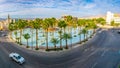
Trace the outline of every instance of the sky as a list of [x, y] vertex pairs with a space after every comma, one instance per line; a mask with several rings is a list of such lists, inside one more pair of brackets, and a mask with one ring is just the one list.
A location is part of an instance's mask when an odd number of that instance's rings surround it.
[[0, 18], [6, 18], [8, 14], [13, 18], [37, 18], [35, 17], [44, 18], [53, 17], [60, 18], [62, 16], [67, 15], [71, 15], [77, 17], [85, 17], [101, 15], [105, 15], [107, 11], [110, 11], [114, 13], [120, 13], [120, 0], [0, 0]]

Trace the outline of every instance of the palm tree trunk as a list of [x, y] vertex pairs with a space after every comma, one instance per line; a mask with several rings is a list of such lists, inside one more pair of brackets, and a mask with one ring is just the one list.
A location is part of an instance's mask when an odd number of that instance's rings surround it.
[[[70, 28], [70, 33], [72, 37], [72, 29], [72, 28]], [[72, 46], [72, 38], [71, 39], [71, 48]]]
[[36, 29], [36, 49], [38, 49], [38, 29]]
[[15, 35], [16, 40], [14, 41], [17, 42], [17, 35]]
[[31, 39], [32, 43], [32, 49], [33, 47], [33, 28], [32, 31], [32, 41]]
[[68, 49], [67, 40], [66, 38], [66, 49]]
[[56, 44], [54, 44], [54, 48], [56, 49]]
[[60, 48], [62, 48], [62, 28], [59, 30], [61, 31], [60, 36]]
[[94, 28], [93, 33], [95, 33], [95, 29]]
[[18, 37], [18, 43], [20, 43], [20, 39]]
[[81, 26], [79, 32], [80, 30], [80, 43], [81, 41]]
[[47, 28], [46, 35], [46, 49], [48, 49], [48, 30]]
[[62, 35], [60, 33], [60, 48], [62, 48], [62, 38], [61, 37]]
[[27, 40], [27, 49], [28, 47], [28, 38]]
[[64, 29], [64, 34], [65, 32], [65, 27]]
[[21, 45], [22, 35], [22, 29], [20, 29], [20, 43]]
[[84, 32], [84, 39], [85, 41], [85, 36], [86, 36]]
[[84, 34], [86, 35], [86, 40], [88, 37], [88, 33]]

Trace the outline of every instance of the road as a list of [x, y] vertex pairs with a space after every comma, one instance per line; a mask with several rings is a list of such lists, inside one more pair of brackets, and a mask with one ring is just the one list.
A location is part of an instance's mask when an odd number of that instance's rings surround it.
[[[47, 52], [33, 51], [29, 49], [25, 49], [24, 47], [19, 46], [16, 44], [10, 41], [9, 40], [7, 37], [0, 37], [0, 68], [117, 68], [118, 64], [120, 64], [120, 34], [117, 33], [117, 30], [113, 30], [111, 29], [109, 30], [104, 30], [98, 31], [94, 37], [81, 46], [67, 50], [62, 51], [58, 52]], [[25, 58], [26, 62], [22, 65], [20, 65], [15, 62], [11, 61], [11, 59], [7, 56], [12, 52], [16, 52], [23, 56]], [[1, 32], [0, 35], [3, 33], [5, 33], [6, 32]], [[79, 43], [78, 45], [80, 45]]]

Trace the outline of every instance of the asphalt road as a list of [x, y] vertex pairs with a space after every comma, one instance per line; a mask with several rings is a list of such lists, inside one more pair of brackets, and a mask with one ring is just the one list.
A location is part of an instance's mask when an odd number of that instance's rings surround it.
[[[0, 50], [0, 68], [117, 68], [120, 62], [120, 34], [117, 33], [117, 30], [113, 30], [111, 29], [109, 30], [101, 30], [97, 32], [95, 36], [86, 43], [81, 46], [67, 50], [58, 52], [51, 52], [45, 53], [47, 52], [34, 51], [27, 49], [24, 48], [20, 46], [18, 46], [14, 43], [10, 41], [9, 40], [7, 37], [2, 37], [1, 34], [5, 33], [7, 32], [0, 32]], [[26, 62], [22, 65], [20, 65], [13, 61], [8, 57], [11, 52], [16, 52], [23, 56], [25, 58]], [[80, 45], [79, 43], [78, 45]]]

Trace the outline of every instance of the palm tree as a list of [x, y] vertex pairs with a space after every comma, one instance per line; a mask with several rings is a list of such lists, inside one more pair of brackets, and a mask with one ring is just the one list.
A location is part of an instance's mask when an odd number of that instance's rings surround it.
[[42, 27], [45, 31], [46, 35], [46, 51], [48, 48], [48, 31], [50, 19], [49, 18], [45, 18], [47, 19], [44, 19], [44, 21], [42, 25]]
[[62, 48], [62, 30], [58, 31], [58, 32], [60, 36], [60, 48]]
[[60, 28], [60, 32], [59, 30], [58, 32], [60, 36], [60, 48], [62, 48], [62, 31], [63, 23], [65, 23], [65, 22], [60, 20], [58, 23], [58, 27]]
[[20, 44], [21, 44], [22, 32], [23, 30], [26, 26], [26, 22], [24, 20], [20, 19], [19, 19], [17, 23], [18, 27], [18, 28], [20, 31]]
[[65, 30], [67, 26], [68, 25], [64, 22], [66, 21], [63, 21], [62, 26], [64, 29], [64, 33], [66, 33]]
[[32, 35], [31, 36], [32, 39], [31, 40], [32, 42], [31, 43], [33, 47], [33, 34], [34, 26], [34, 22], [35, 21], [31, 20], [30, 19], [29, 26], [31, 30]]
[[10, 23], [8, 27], [10, 32], [10, 38], [12, 34], [13, 29], [14, 30], [15, 30], [14, 25], [13, 23]]
[[18, 44], [19, 42], [20, 44], [20, 37], [18, 37], [16, 39]]
[[80, 18], [77, 23], [79, 28], [79, 32], [80, 40], [81, 42], [81, 28], [83, 24], [83, 22]]
[[90, 27], [91, 25], [91, 29], [93, 29], [93, 33], [95, 33], [95, 29], [97, 29], [97, 26], [94, 21], [92, 22], [91, 23]]
[[26, 48], [30, 47], [28, 45], [28, 39], [30, 38], [30, 34], [27, 33], [23, 35], [27, 42], [27, 44]]
[[[53, 29], [54, 29], [56, 22], [56, 18], [52, 17], [53, 18], [48, 18], [49, 20], [49, 27]], [[53, 31], [52, 34], [52, 36], [54, 36], [54, 32], [56, 31]]]
[[17, 43], [17, 31], [14, 32], [14, 33], [16, 41]]
[[54, 45], [55, 50], [56, 48], [56, 44], [60, 43], [58, 42], [60, 41], [56, 38], [52, 38], [51, 40], [51, 43], [55, 44]]
[[82, 32], [84, 35], [84, 41], [86, 37], [87, 30], [85, 27], [82, 31]]
[[12, 34], [12, 31], [17, 30], [18, 27], [17, 26], [16, 21], [14, 24], [13, 19], [12, 21], [9, 25], [8, 28], [10, 32], [10, 38]]
[[[57, 21], [56, 18], [52, 17], [51, 19], [53, 23], [53, 28], [57, 27], [56, 26]], [[53, 35], [54, 37], [54, 32], [56, 31], [53, 31]]]
[[67, 45], [68, 39], [71, 39], [72, 38], [71, 34], [64, 33], [62, 38], [66, 41], [66, 47], [64, 48], [68, 49], [68, 43]]
[[55, 26], [56, 22], [56, 18], [52, 17], [53, 18], [48, 18], [50, 22], [49, 23], [50, 27], [53, 28]]
[[65, 21], [68, 26], [68, 31], [69, 33], [73, 30], [71, 28], [73, 25], [73, 17], [70, 15], [67, 16], [66, 15], [64, 19]]
[[88, 37], [89, 33], [88, 35], [89, 31], [87, 31], [93, 28], [93, 23], [91, 19], [89, 19], [88, 18], [87, 23], [85, 26], [86, 32], [87, 30], [86, 34], [86, 38], [88, 38]]
[[41, 27], [41, 23], [44, 21], [42, 19], [36, 18], [33, 23], [34, 30], [35, 28], [36, 30], [36, 50], [40, 49], [38, 47], [38, 29], [42, 28]]

